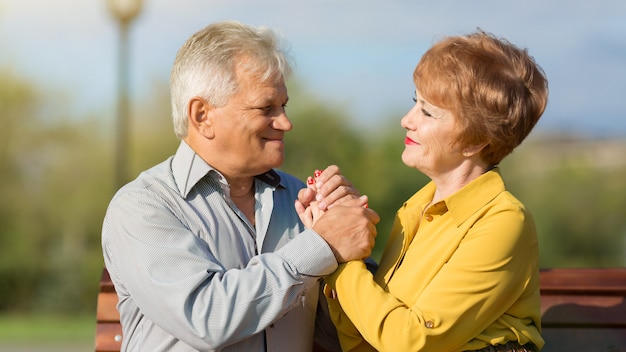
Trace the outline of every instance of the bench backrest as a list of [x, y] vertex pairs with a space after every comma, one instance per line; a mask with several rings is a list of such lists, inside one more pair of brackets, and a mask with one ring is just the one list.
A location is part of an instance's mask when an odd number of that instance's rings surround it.
[[572, 351], [599, 352], [611, 352], [626, 351], [626, 268], [614, 268], [592, 269], [580, 268], [572, 269], [560, 268], [558, 269], [546, 269], [541, 272], [542, 335], [547, 342], [542, 352]]
[[[547, 342], [542, 352], [578, 351], [593, 352], [626, 352], [626, 268], [577, 269], [555, 268], [542, 270], [540, 275], [541, 289], [542, 334]], [[117, 352], [121, 349], [122, 331], [116, 306], [118, 299], [106, 268], [101, 277], [97, 308], [97, 321], [95, 347], [95, 352]]]
[[120, 317], [116, 307], [118, 299], [113, 283], [111, 281], [108, 271], [104, 268], [100, 282], [100, 291], [98, 295], [97, 308], [97, 320], [95, 342], [95, 352], [117, 352], [121, 350], [122, 330], [120, 322]]

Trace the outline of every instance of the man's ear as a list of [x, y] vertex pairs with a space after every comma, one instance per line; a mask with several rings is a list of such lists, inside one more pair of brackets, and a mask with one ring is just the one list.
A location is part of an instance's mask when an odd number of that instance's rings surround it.
[[207, 138], [212, 138], [214, 134], [213, 128], [214, 124], [212, 110], [215, 108], [204, 99], [199, 97], [194, 97], [189, 100], [187, 115], [189, 127], [197, 132]]

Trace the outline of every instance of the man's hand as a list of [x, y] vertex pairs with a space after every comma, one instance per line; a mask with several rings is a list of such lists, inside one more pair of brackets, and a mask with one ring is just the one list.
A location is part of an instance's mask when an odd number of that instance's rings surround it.
[[375, 238], [377, 234], [375, 225], [379, 222], [380, 218], [376, 212], [362, 205], [367, 201], [367, 197], [363, 197], [343, 202], [332, 207], [325, 211], [324, 215], [318, 218], [313, 225], [312, 229], [318, 233], [329, 245], [333, 251], [338, 262], [342, 263], [347, 261], [367, 258], [370, 254], [375, 244]]
[[317, 232], [329, 245], [339, 263], [369, 257], [374, 246], [377, 232], [375, 226], [380, 220], [379, 215], [367, 206], [368, 199], [366, 195], [361, 197], [350, 181], [341, 174], [337, 166], [331, 165], [322, 171], [316, 170], [313, 177], [309, 177], [307, 181], [307, 188], [301, 189], [295, 202], [295, 208], [303, 224]]

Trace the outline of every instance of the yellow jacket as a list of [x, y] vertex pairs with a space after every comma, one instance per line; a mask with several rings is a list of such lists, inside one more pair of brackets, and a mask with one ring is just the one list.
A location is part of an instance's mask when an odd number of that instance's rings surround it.
[[354, 261], [341, 265], [337, 271], [328, 278], [325, 293], [329, 298], [329, 306], [344, 351], [421, 351], [452, 352], [478, 349], [511, 341], [532, 342], [540, 349], [544, 344], [540, 331], [539, 265], [538, 240], [533, 220], [522, 204], [507, 191], [498, 169], [494, 168], [476, 179], [453, 195], [429, 207], [422, 216], [423, 209], [433, 198], [435, 185], [431, 182], [415, 194], [399, 209], [377, 273], [373, 278], [362, 261]]

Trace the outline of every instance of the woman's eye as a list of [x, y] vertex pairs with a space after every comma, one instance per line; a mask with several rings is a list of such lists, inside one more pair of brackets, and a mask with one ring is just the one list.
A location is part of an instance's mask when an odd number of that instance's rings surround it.
[[422, 108], [422, 112], [425, 116], [432, 117], [432, 116], [427, 110], [423, 109]]

